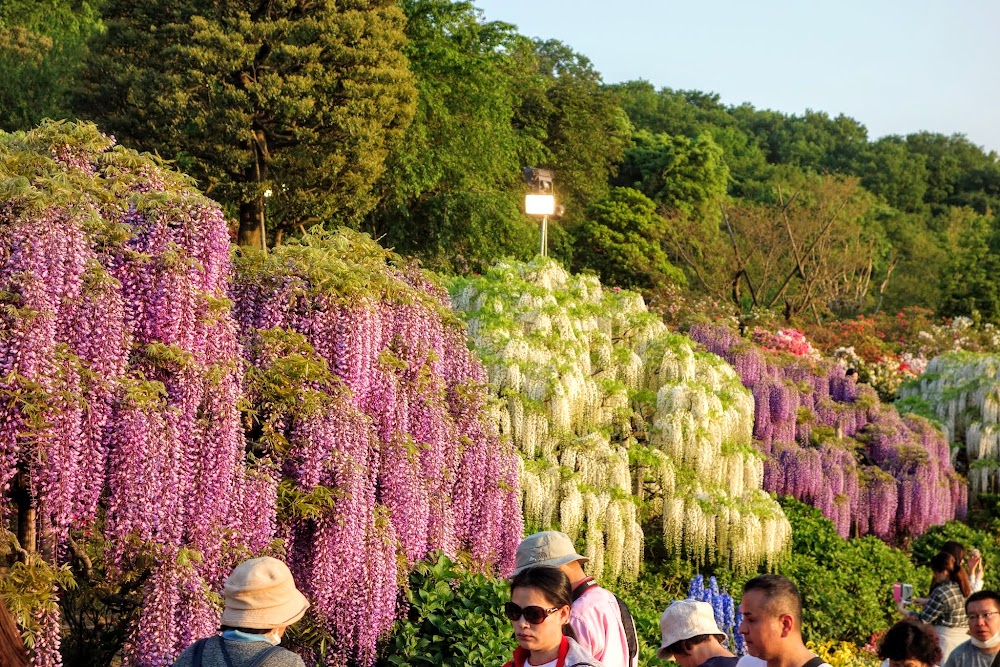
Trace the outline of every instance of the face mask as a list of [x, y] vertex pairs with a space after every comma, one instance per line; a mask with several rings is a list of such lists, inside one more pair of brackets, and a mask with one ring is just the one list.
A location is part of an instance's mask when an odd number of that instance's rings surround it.
[[982, 649], [991, 649], [1000, 646], [1000, 630], [986, 641], [981, 641], [972, 636], [970, 639], [971, 643], [976, 647]]

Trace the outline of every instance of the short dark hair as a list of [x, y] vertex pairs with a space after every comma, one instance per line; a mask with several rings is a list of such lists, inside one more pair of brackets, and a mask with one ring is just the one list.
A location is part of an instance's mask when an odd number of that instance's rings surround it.
[[702, 634], [686, 639], [678, 640], [664, 649], [663, 652], [670, 655], [678, 655], [685, 656], [689, 655], [694, 647], [716, 636], [709, 634]]
[[971, 603], [986, 600], [992, 600], [996, 605], [998, 610], [1000, 610], [1000, 593], [990, 590], [981, 590], [970, 595], [965, 602], [965, 608], [967, 612]]
[[908, 659], [915, 659], [926, 665], [940, 665], [943, 656], [935, 630], [929, 625], [911, 617], [898, 622], [889, 629], [879, 643], [878, 658], [902, 662]]
[[765, 597], [765, 609], [773, 616], [778, 616], [784, 613], [792, 614], [797, 628], [801, 629], [802, 617], [802, 608], [801, 595], [793, 582], [784, 576], [776, 574], [764, 574], [751, 579], [744, 584], [743, 593], [755, 590], [761, 591]]

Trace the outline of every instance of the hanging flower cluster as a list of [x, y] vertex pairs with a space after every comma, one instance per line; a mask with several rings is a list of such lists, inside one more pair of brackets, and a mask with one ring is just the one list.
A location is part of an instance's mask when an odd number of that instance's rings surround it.
[[767, 457], [763, 487], [780, 495], [789, 495], [819, 508], [836, 526], [840, 536], [873, 534], [887, 540], [907, 535], [918, 535], [931, 526], [965, 514], [967, 499], [965, 483], [951, 466], [947, 439], [926, 420], [915, 416], [901, 417], [895, 409], [881, 404], [871, 387], [856, 384], [839, 364], [767, 353], [726, 326], [695, 325], [689, 335], [730, 362], [753, 395], [755, 405], [753, 434], [758, 447]]
[[[31, 132], [0, 136], [0, 400], [0, 507], [5, 518], [16, 512], [27, 525], [21, 546], [55, 564], [65, 561], [73, 531], [100, 529], [109, 546], [105, 556], [111, 576], [145, 576], [145, 599], [126, 657], [129, 664], [168, 665], [191, 638], [211, 633], [219, 618], [207, 591], [218, 588], [237, 556], [267, 544], [272, 527], [242, 512], [247, 498], [267, 494], [247, 469], [237, 406], [242, 370], [226, 293], [229, 270], [229, 236], [220, 209], [182, 179], [150, 159], [118, 147], [91, 126], [49, 123]], [[41, 623], [32, 661], [39, 666], [60, 664], [58, 610], [52, 606]]]
[[521, 481], [525, 521], [530, 530], [557, 527], [572, 537], [583, 536], [591, 571], [605, 578], [635, 578], [642, 556], [643, 531], [639, 512], [657, 522], [668, 547], [697, 561], [718, 560], [738, 570], [750, 569], [777, 556], [787, 544], [791, 528], [777, 504], [761, 488], [764, 472], [761, 458], [752, 445], [753, 401], [730, 367], [715, 356], [695, 351], [688, 338], [669, 333], [660, 319], [648, 312], [641, 298], [633, 293], [603, 289], [596, 277], [572, 276], [552, 261], [540, 259], [529, 264], [501, 262], [482, 277], [455, 280], [450, 288], [455, 309], [466, 319], [476, 350], [488, 368], [490, 384], [499, 399], [495, 417], [504, 436], [513, 440], [522, 456]]
[[[326, 664], [372, 664], [377, 640], [394, 621], [397, 593], [396, 544], [409, 565], [438, 548], [452, 554], [465, 550], [485, 569], [509, 572], [522, 529], [518, 489], [518, 459], [509, 443], [503, 448], [486, 406], [485, 371], [466, 346], [464, 328], [449, 312], [446, 293], [365, 236], [344, 230], [336, 233], [318, 232], [272, 251], [268, 257], [253, 251], [236, 259], [232, 296], [246, 357], [252, 368], [246, 391], [254, 421], [252, 446], [279, 466], [284, 480], [280, 524], [292, 569], [313, 602], [313, 615], [334, 640]], [[330, 501], [316, 508], [315, 499], [326, 494]]]
[[941, 424], [950, 442], [964, 445], [969, 465], [968, 475], [971, 494], [1000, 492], [1000, 356], [993, 354], [965, 352], [950, 352], [934, 358], [917, 381], [904, 386], [901, 390], [901, 405], [922, 409], [921, 413], [933, 414]]
[[703, 575], [699, 574], [690, 580], [688, 598], [709, 603], [712, 607], [717, 627], [725, 633], [729, 641], [731, 651], [736, 655], [741, 656], [746, 654], [746, 646], [744, 638], [738, 629], [742, 622], [742, 614], [738, 611], [738, 606], [730, 594], [724, 590], [720, 590], [716, 578], [712, 575], [706, 588]]

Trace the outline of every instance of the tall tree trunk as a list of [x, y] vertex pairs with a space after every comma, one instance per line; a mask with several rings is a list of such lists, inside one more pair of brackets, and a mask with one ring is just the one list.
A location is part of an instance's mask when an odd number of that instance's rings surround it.
[[12, 495], [17, 508], [17, 539], [22, 550], [30, 554], [37, 550], [37, 513], [29, 492], [26, 477], [22, 472], [15, 483]]
[[261, 221], [262, 212], [259, 199], [252, 202], [241, 202], [240, 209], [238, 240], [238, 244], [242, 246], [250, 246], [256, 248], [262, 248]]

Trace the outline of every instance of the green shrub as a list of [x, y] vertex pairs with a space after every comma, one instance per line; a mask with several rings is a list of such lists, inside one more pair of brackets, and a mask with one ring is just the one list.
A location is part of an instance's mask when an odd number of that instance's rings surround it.
[[407, 609], [403, 618], [395, 624], [378, 664], [382, 666], [440, 666], [497, 667], [509, 659], [515, 646], [511, 625], [502, 613], [503, 606], [509, 598], [508, 581], [471, 572], [442, 554], [417, 565], [411, 573], [406, 598]]
[[[899, 619], [892, 596], [892, 584], [897, 581], [914, 584], [918, 590], [929, 580], [929, 573], [915, 567], [906, 553], [870, 536], [858, 539], [845, 540], [837, 535], [833, 523], [822, 516], [819, 510], [791, 499], [782, 499], [781, 503], [793, 529], [792, 557], [777, 570], [795, 582], [803, 598], [803, 631], [806, 639], [818, 641], [846, 641], [861, 645], [867, 642], [873, 632], [883, 630]], [[732, 587], [735, 595], [741, 587]]]

